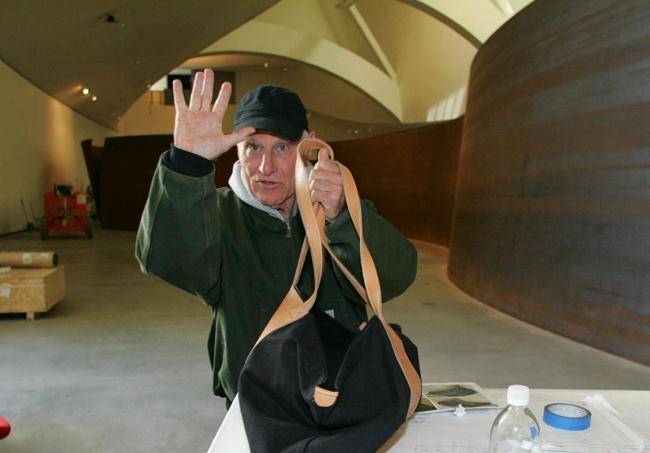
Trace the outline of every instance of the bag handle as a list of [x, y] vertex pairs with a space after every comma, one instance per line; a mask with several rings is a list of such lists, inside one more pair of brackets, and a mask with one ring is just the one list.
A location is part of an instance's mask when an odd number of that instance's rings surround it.
[[[292, 285], [287, 294], [263, 330], [252, 349], [269, 334], [306, 315], [311, 309], [315, 303], [322, 276], [323, 262], [323, 252], [320, 235], [320, 229], [324, 230], [325, 217], [320, 204], [313, 205], [309, 195], [307, 170], [301, 154], [298, 151], [295, 164], [295, 189], [296, 199], [305, 230], [305, 237], [296, 269]], [[311, 295], [304, 301], [297, 291], [296, 286], [302, 273], [308, 249], [311, 256], [314, 278], [314, 289]]]
[[[405, 351], [403, 343], [400, 338], [383, 316], [381, 290], [377, 270], [373, 259], [364, 239], [362, 215], [360, 197], [353, 177], [349, 169], [339, 162], [337, 162], [343, 176], [345, 197], [347, 206], [351, 219], [359, 237], [360, 251], [360, 258], [365, 288], [338, 258], [330, 247], [325, 231], [324, 223], [319, 224], [320, 239], [324, 247], [361, 296], [370, 306], [382, 324], [389, 338], [393, 351], [411, 390], [409, 408], [407, 412], [407, 419], [413, 415], [421, 397], [421, 380], [418, 374]], [[298, 156], [306, 154], [306, 150], [326, 148], [333, 161], [333, 150], [326, 142], [313, 138], [303, 139], [298, 146]]]
[[[421, 390], [421, 380], [405, 351], [402, 341], [383, 316], [380, 284], [375, 264], [363, 236], [363, 225], [360, 198], [351, 172], [343, 165], [337, 162], [344, 179], [344, 194], [354, 227], [359, 237], [362, 273], [365, 285], [361, 284], [333, 252], [325, 233], [325, 219], [321, 204], [312, 203], [308, 187], [308, 178], [304, 160], [307, 150], [326, 148], [332, 161], [334, 157], [331, 147], [323, 141], [311, 137], [299, 142], [295, 166], [295, 192], [298, 206], [305, 230], [305, 238], [291, 288], [263, 330], [253, 348], [268, 335], [274, 331], [306, 315], [315, 304], [323, 269], [323, 248], [325, 248], [355, 289], [374, 311], [388, 335], [393, 351], [406, 379], [411, 391], [409, 407], [406, 416], [407, 420], [412, 416], [420, 400]], [[305, 264], [307, 248], [311, 254], [314, 277], [314, 291], [304, 302], [295, 288]], [[336, 392], [331, 392], [332, 396], [329, 405], [333, 405], [336, 399]]]

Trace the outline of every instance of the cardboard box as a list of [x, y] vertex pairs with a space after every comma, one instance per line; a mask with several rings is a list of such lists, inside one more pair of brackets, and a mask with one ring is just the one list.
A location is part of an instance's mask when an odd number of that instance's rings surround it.
[[8, 272], [0, 273], [0, 313], [26, 313], [27, 319], [33, 320], [36, 313], [46, 312], [63, 299], [65, 293], [64, 270], [63, 265], [53, 268], [41, 268], [37, 269], [13, 268]]

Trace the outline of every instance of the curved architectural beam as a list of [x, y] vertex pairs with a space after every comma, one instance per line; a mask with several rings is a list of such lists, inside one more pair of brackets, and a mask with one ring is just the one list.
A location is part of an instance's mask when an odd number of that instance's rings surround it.
[[[402, 2], [418, 9], [434, 17], [444, 23], [462, 36], [478, 49], [491, 35], [517, 11], [508, 0], [496, 0], [479, 2], [475, 0], [456, 0], [452, 2], [445, 0], [401, 0]], [[523, 1], [524, 6], [534, 0]]]
[[328, 72], [352, 84], [375, 100], [401, 122], [403, 118], [401, 96], [398, 84], [382, 71], [364, 59], [352, 52], [328, 40], [311, 35], [299, 30], [291, 29], [274, 24], [258, 21], [250, 21], [202, 51], [200, 55], [229, 52], [259, 53], [285, 57], [306, 63]]
[[382, 64], [386, 72], [391, 78], [392, 80], [397, 81], [398, 79], [396, 72], [374, 35], [372, 31], [368, 26], [362, 15], [356, 7], [353, 4], [349, 9], [350, 14], [352, 15], [360, 30], [363, 34], [375, 53], [375, 54]]

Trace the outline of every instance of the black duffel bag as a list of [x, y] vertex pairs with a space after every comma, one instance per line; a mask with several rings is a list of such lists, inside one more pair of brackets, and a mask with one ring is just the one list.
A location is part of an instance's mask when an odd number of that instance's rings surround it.
[[[251, 451], [272, 453], [291, 452], [363, 453], [378, 450], [414, 412], [420, 399], [421, 385], [417, 349], [396, 325], [389, 325], [382, 315], [381, 294], [376, 268], [363, 237], [360, 199], [352, 176], [347, 168], [339, 164], [343, 175], [347, 207], [359, 236], [363, 279], [366, 286], [360, 284], [331, 251], [325, 235], [324, 218], [320, 205], [313, 206], [308, 193], [308, 178], [302, 158], [296, 158], [296, 195], [306, 235], [292, 287], [266, 326], [248, 357], [239, 378], [238, 395], [246, 434]], [[323, 247], [375, 313], [357, 333], [350, 332], [314, 305], [323, 269]], [[309, 251], [314, 275], [314, 291], [307, 298], [301, 293], [298, 282], [307, 257]], [[331, 148], [318, 139], [305, 139], [298, 147], [299, 157], [308, 149], [327, 148], [333, 158]]]

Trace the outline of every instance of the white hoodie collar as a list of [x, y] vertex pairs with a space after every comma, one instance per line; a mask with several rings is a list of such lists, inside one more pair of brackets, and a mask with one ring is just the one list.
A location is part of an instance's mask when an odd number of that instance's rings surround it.
[[[251, 192], [244, 174], [244, 170], [239, 161], [236, 161], [233, 166], [233, 170], [228, 182], [229, 185], [233, 191], [241, 201], [274, 217], [285, 222], [285, 221], [281, 213], [277, 210], [261, 203]], [[289, 220], [295, 216], [298, 210], [297, 203], [294, 202], [294, 204], [291, 215]], [[310, 173], [313, 167], [310, 163], [306, 167], [308, 174]]]

